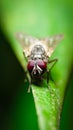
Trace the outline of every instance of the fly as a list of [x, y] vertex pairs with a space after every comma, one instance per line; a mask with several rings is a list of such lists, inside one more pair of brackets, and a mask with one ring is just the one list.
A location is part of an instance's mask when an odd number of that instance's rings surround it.
[[[31, 80], [35, 79], [38, 80], [36, 79], [41, 79], [42, 75], [46, 72], [47, 72], [47, 78], [48, 76], [48, 72], [50, 72], [50, 71], [54, 65], [56, 63], [57, 59], [49, 60], [49, 58], [53, 52], [58, 43], [63, 39], [63, 35], [61, 34], [45, 38], [39, 39], [32, 37], [28, 35], [22, 33], [18, 33], [17, 36], [17, 38], [22, 47], [24, 56], [25, 56], [28, 62], [27, 67], [28, 70], [31, 77]], [[50, 63], [48, 64], [52, 63], [53, 61], [53, 64], [50, 69], [49, 71], [47, 68], [47, 63]], [[48, 77], [47, 80], [48, 82]]]

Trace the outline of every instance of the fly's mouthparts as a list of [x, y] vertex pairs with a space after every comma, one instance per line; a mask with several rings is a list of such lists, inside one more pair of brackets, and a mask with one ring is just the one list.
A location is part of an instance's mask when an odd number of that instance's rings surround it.
[[36, 62], [35, 62], [32, 72], [32, 76], [33, 74], [36, 75], [37, 71], [40, 75], [41, 74], [43, 70], [38, 66]]

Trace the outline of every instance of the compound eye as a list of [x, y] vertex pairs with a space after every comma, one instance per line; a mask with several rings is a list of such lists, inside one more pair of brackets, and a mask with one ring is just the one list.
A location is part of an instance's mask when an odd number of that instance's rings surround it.
[[47, 62], [44, 61], [40, 59], [36, 61], [38, 66], [44, 71], [45, 69], [46, 71], [47, 66]]
[[32, 60], [28, 62], [27, 68], [29, 72], [33, 72], [32, 71], [34, 67], [34, 61]]
[[[29, 61], [27, 67], [27, 68], [31, 75], [32, 71], [35, 73], [36, 73], [36, 75], [38, 75], [43, 74], [46, 70], [47, 66], [47, 62], [44, 61], [40, 59], [36, 60], [36, 65], [34, 60]], [[34, 69], [34, 71], [32, 70]], [[34, 68], [34, 67], [35, 67], [36, 68]]]

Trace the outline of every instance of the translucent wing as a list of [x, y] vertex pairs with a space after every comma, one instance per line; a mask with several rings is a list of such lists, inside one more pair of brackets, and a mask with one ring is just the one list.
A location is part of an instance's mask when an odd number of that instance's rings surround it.
[[22, 48], [25, 53], [26, 56], [30, 54], [31, 47], [37, 43], [38, 39], [30, 36], [26, 34], [22, 33], [17, 33], [16, 36], [17, 40], [18, 40], [20, 45], [21, 45]]
[[55, 35], [50, 37], [38, 39], [30, 36], [26, 34], [21, 33], [17, 33], [16, 36], [17, 39], [22, 47], [22, 48], [24, 51], [26, 56], [28, 56], [30, 53], [32, 47], [36, 44], [42, 44], [45, 49], [50, 57], [51, 55], [59, 42], [63, 39], [63, 34]]
[[41, 39], [40, 39], [43, 45], [44, 43], [47, 47], [47, 50], [50, 57], [51, 55], [59, 42], [62, 40], [63, 40], [64, 37], [63, 34], [58, 34], [60, 35], [56, 35], [49, 37]]

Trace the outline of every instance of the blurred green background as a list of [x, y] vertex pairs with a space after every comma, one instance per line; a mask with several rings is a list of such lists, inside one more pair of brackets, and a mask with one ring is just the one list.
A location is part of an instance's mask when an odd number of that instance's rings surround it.
[[[14, 1], [8, 0], [1, 0], [0, 5], [0, 28], [1, 32], [0, 41], [0, 116], [0, 124], [1, 130], [38, 130], [38, 126], [36, 112], [32, 95], [31, 92], [29, 95], [27, 92], [28, 82], [24, 85], [25, 72], [22, 68], [23, 65], [25, 65], [25, 62], [21, 60], [22, 55], [21, 52], [22, 51], [16, 40], [15, 35], [15, 33], [20, 32], [25, 32], [31, 35], [38, 37], [44, 37], [50, 35], [56, 34], [63, 33], [68, 37], [65, 42], [73, 42], [72, 38], [73, 36], [73, 18], [72, 20], [73, 12], [72, 14], [73, 8], [73, 4], [72, 0], [66, 1], [67, 0], [62, 0], [58, 1], [58, 0], [53, 1], [47, 0], [40, 0], [42, 1], [36, 0], [26, 0], [28, 1], [22, 0], [12, 0]], [[73, 124], [72, 126], [73, 118], [73, 74], [72, 72], [68, 86], [67, 93], [65, 97], [65, 101], [62, 114], [61, 121], [60, 129], [63, 130], [68, 130], [73, 129]], [[21, 61], [21, 66], [20, 64]]]

